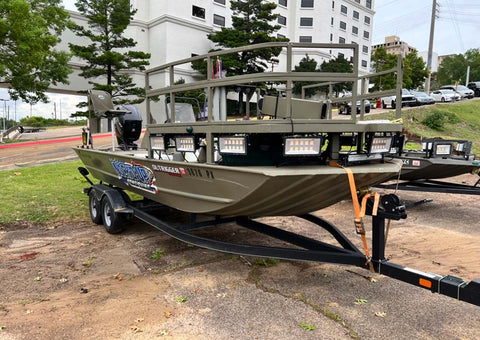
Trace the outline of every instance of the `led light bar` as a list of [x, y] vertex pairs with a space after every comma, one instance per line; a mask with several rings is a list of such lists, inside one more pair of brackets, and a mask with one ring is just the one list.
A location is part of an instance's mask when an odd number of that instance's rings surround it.
[[434, 150], [434, 154], [437, 155], [450, 155], [452, 152], [452, 144], [435, 144]]
[[304, 156], [313, 156], [320, 155], [321, 151], [322, 141], [321, 137], [316, 137], [294, 138], [290, 138], [286, 137], [284, 141], [284, 156], [295, 156], [299, 155]]
[[193, 136], [180, 136], [175, 138], [176, 151], [185, 152], [195, 152], [195, 140]]
[[348, 163], [363, 162], [365, 162], [373, 160], [380, 160], [382, 159], [382, 155], [378, 154], [375, 154], [368, 156], [365, 154], [349, 154], [347, 157], [347, 159]]
[[373, 154], [378, 153], [386, 153], [390, 152], [392, 143], [392, 136], [387, 136], [383, 137], [373, 137], [370, 147], [369, 153]]
[[165, 150], [165, 144], [164, 137], [162, 136], [150, 136], [150, 146], [152, 150], [166, 151]]
[[240, 154], [245, 155], [247, 152], [246, 143], [246, 137], [219, 137], [219, 152], [222, 154]]

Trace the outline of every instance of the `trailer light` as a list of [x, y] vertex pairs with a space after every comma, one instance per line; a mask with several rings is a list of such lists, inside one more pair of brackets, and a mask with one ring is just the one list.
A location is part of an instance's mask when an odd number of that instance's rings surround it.
[[426, 288], [431, 289], [432, 287], [432, 282], [429, 280], [422, 278], [420, 278], [419, 281], [419, 285]]
[[150, 146], [152, 150], [166, 151], [165, 150], [165, 144], [164, 137], [162, 136], [150, 136]]
[[284, 156], [295, 156], [299, 155], [306, 156], [315, 156], [320, 154], [321, 152], [322, 141], [321, 137], [310, 137], [306, 138], [285, 138], [284, 143]]
[[175, 139], [176, 151], [185, 152], [195, 152], [195, 140], [193, 136], [183, 136], [179, 137], [176, 137]]
[[392, 138], [393, 137], [390, 136], [386, 137], [373, 137], [370, 147], [369, 153], [371, 154], [380, 153], [385, 153], [390, 152], [392, 143]]
[[434, 150], [434, 154], [437, 155], [450, 155], [452, 152], [452, 144], [435, 144]]
[[222, 154], [240, 154], [244, 155], [247, 153], [246, 146], [246, 137], [219, 137], [219, 152]]

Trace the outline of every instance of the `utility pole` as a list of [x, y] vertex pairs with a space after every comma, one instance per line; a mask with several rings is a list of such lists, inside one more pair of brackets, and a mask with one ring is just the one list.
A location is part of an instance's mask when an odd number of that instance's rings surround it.
[[466, 81], [465, 86], [467, 86], [469, 82], [470, 68], [470, 66], [467, 66], [467, 70]]
[[433, 0], [432, 10], [431, 25], [430, 32], [429, 45], [427, 63], [428, 72], [428, 76], [425, 83], [425, 91], [428, 95], [430, 92], [430, 80], [431, 76], [432, 58], [433, 48], [434, 34], [435, 24], [436, 14], [437, 4], [436, 0]]

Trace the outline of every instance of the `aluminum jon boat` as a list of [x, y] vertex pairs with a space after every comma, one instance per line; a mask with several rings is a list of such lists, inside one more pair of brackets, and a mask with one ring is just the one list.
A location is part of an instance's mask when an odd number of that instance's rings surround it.
[[[292, 98], [292, 87], [296, 81], [324, 81], [329, 80], [350, 82], [356, 94], [358, 79], [358, 63], [354, 62], [354, 71], [350, 73], [292, 72], [292, 61], [296, 50], [310, 48], [316, 50], [332, 48], [330, 44], [273, 43], [213, 53], [172, 63], [147, 71], [147, 84], [153, 83], [154, 76], [163, 77], [169, 72], [170, 85], [164, 88], [147, 90], [147, 123], [146, 130], [140, 149], [131, 142], [121, 139], [139, 133], [138, 115], [132, 115], [126, 107], [115, 110], [107, 92], [90, 91], [90, 100], [97, 117], [106, 117], [116, 122], [119, 147], [100, 150], [87, 145], [74, 149], [89, 172], [103, 182], [137, 193], [146, 198], [186, 212], [228, 216], [248, 216], [297, 215], [317, 210], [336, 203], [351, 196], [345, 168], [331, 166], [331, 161], [347, 167], [353, 172], [357, 189], [364, 189], [395, 176], [400, 169], [401, 162], [385, 158], [400, 137], [401, 125], [387, 121], [365, 121], [352, 115], [351, 119], [333, 119], [331, 104], [327, 101], [318, 101]], [[208, 64], [224, 55], [273, 47], [282, 49], [287, 59], [285, 72], [269, 72], [229, 77], [215, 76], [210, 67], [206, 80], [175, 85], [176, 71], [198, 60], [207, 60]], [[241, 119], [226, 119], [225, 105], [226, 97], [220, 95], [231, 88], [253, 89], [257, 108], [257, 117], [245, 117]], [[182, 92], [200, 90], [207, 95], [205, 111], [195, 114], [182, 100]], [[259, 92], [266, 82], [285, 85], [285, 96]], [[356, 45], [345, 44], [335, 46], [358, 53]], [[159, 117], [152, 114], [154, 105], [158, 107]], [[247, 98], [247, 116], [250, 106], [251, 93]], [[135, 125], [134, 133], [128, 129]]]
[[[364, 94], [366, 75], [358, 76], [358, 44], [332, 44], [273, 43], [245, 47], [194, 57], [155, 68], [146, 72], [147, 95], [146, 130], [140, 148], [134, 143], [140, 136], [142, 121], [140, 113], [133, 105], [115, 109], [108, 93], [90, 90], [90, 100], [96, 116], [111, 119], [112, 147], [107, 149], [93, 149], [87, 129], [83, 135], [84, 145], [75, 149], [85, 166], [78, 169], [91, 186], [83, 191], [88, 194], [90, 215], [94, 223], [103, 224], [109, 233], [120, 233], [126, 221], [134, 217], [177, 239], [199, 247], [241, 255], [353, 265], [476, 305], [480, 305], [480, 279], [467, 282], [459, 278], [428, 273], [390, 263], [385, 256], [386, 220], [406, 219], [405, 207], [396, 196], [366, 193], [361, 190], [398, 175], [403, 162], [390, 156], [402, 148], [401, 125], [387, 121], [363, 121], [365, 99], [398, 94], [402, 89]], [[225, 77], [218, 65], [214, 73], [213, 62], [229, 54], [243, 53], [264, 48], [278, 49], [285, 68], [284, 72], [271, 72]], [[292, 72], [294, 57], [298, 58], [310, 47], [320, 55], [330, 55], [327, 51], [341, 49], [353, 50], [353, 73]], [[355, 228], [362, 238], [364, 252], [360, 251], [336, 226], [316, 215], [308, 213], [331, 205], [348, 197], [352, 197], [355, 213]], [[337, 241], [335, 245], [259, 221], [251, 218], [276, 215], [293, 215], [328, 233]], [[352, 102], [361, 101], [360, 114], [343, 120], [332, 114], [332, 82], [350, 82], [352, 86]], [[198, 228], [227, 228], [232, 222], [257, 233], [254, 240], [257, 244], [225, 241], [195, 233]], [[298, 99], [291, 97], [295, 82], [314, 83], [325, 82], [329, 88], [325, 100]], [[243, 103], [243, 94], [247, 94], [245, 117], [228, 119], [227, 98], [236, 92], [238, 103]], [[206, 63], [207, 79], [187, 84], [177, 76], [191, 74], [191, 61]], [[192, 221], [182, 225], [166, 221], [171, 208], [184, 212]], [[372, 215], [372, 252], [370, 256], [362, 215]], [[266, 235], [281, 242], [281, 246], [265, 246], [257, 236]], [[206, 109], [193, 112], [193, 104], [204, 95]], [[373, 77], [395, 72], [401, 85], [401, 65], [395, 69], [371, 75]], [[256, 117], [250, 117], [250, 101], [256, 104]], [[163, 84], [166, 78], [169, 85], [158, 89], [150, 88], [151, 84]], [[143, 199], [132, 199], [127, 190], [139, 195]], [[102, 182], [96, 184], [88, 177], [89, 173]], [[115, 143], [113, 130], [117, 133], [118, 147]]]

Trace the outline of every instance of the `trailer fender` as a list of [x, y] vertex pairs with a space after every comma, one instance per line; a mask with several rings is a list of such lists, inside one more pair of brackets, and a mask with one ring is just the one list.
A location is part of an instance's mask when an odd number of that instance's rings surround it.
[[104, 197], [107, 196], [112, 205], [112, 207], [115, 213], [126, 214], [130, 217], [133, 216], [133, 210], [127, 206], [127, 202], [122, 191], [102, 184], [101, 184], [91, 186], [88, 190], [88, 193], [93, 191], [96, 198], [97, 198], [100, 203]]

